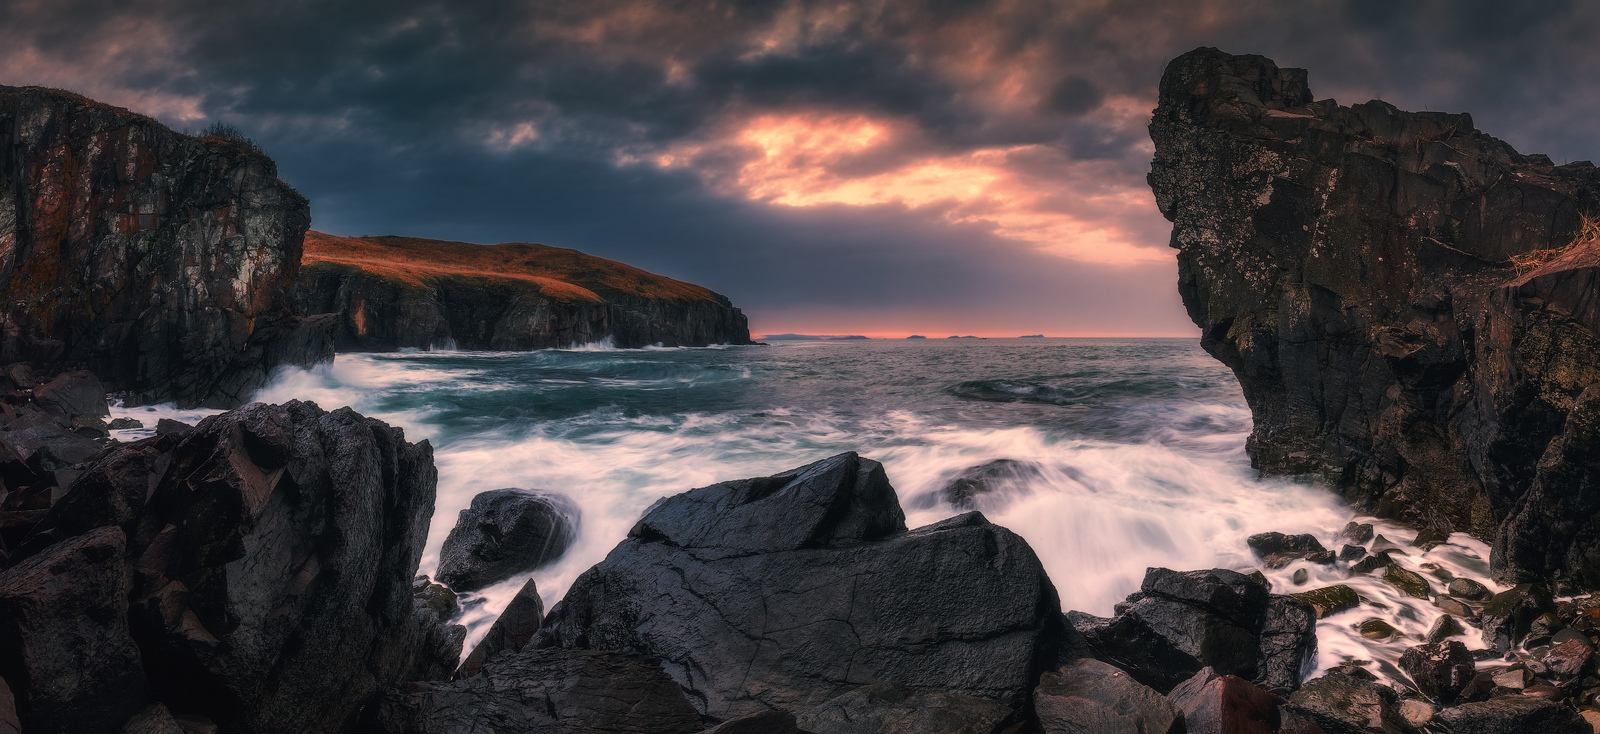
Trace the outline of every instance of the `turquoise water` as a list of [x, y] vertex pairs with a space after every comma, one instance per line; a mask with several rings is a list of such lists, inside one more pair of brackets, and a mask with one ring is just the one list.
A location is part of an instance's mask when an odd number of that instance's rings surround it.
[[[1025, 463], [1029, 469], [976, 504], [992, 520], [1021, 534], [1040, 555], [1066, 607], [1108, 616], [1116, 602], [1137, 589], [1147, 567], [1254, 569], [1256, 562], [1243, 541], [1257, 531], [1313, 532], [1334, 549], [1333, 534], [1355, 515], [1321, 487], [1256, 478], [1242, 449], [1252, 423], [1235, 379], [1189, 339], [965, 339], [959, 340], [780, 342], [767, 347], [625, 350], [598, 348], [510, 353], [438, 352], [344, 355], [328, 366], [284, 372], [256, 398], [271, 402], [307, 398], [329, 409], [344, 405], [403, 427], [411, 440], [431, 440], [440, 471], [439, 497], [422, 571], [431, 573], [443, 538], [476, 493], [502, 487], [540, 488], [567, 494], [583, 509], [579, 540], [562, 560], [532, 574], [548, 606], [558, 600], [576, 576], [606, 555], [651, 503], [662, 497], [727, 479], [770, 474], [851, 449], [884, 463], [913, 527], [961, 512], [934, 495], [959, 471], [1000, 458]], [[1365, 617], [1380, 616], [1418, 638], [1439, 614], [1431, 605], [1401, 598], [1374, 578], [1347, 580], [1335, 569], [1312, 566], [1307, 587], [1346, 582], [1389, 608], [1348, 611], [1321, 623], [1319, 668], [1353, 657], [1395, 658], [1411, 642], [1369, 643], [1352, 629]], [[1481, 578], [1482, 544], [1458, 535], [1452, 544], [1401, 563], [1436, 563]], [[478, 637], [523, 581], [519, 578], [470, 596], [465, 621]], [[1294, 591], [1289, 576], [1300, 564], [1268, 574], [1279, 591]], [[169, 408], [140, 409], [117, 415], [178, 414]], [[1413, 532], [1382, 525], [1391, 540], [1409, 539]]]

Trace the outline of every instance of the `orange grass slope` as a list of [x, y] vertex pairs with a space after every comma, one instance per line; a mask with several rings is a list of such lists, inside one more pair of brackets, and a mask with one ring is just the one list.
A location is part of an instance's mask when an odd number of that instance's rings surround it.
[[517, 281], [536, 285], [544, 296], [558, 301], [600, 303], [608, 296], [622, 294], [662, 300], [721, 302], [715, 293], [706, 288], [651, 273], [626, 264], [568, 249], [538, 244], [518, 243], [487, 245], [396, 236], [342, 237], [309, 230], [305, 237], [302, 268], [321, 262], [358, 268], [374, 276], [415, 287], [424, 286], [445, 277]]

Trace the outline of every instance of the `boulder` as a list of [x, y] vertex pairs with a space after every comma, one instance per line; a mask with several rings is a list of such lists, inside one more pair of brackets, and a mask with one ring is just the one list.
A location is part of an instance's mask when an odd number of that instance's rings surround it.
[[1265, 586], [1247, 576], [1229, 570], [1178, 572], [1153, 567], [1148, 570], [1140, 592], [1128, 598], [1112, 619], [1102, 619], [1076, 612], [1067, 615], [1072, 626], [1084, 637], [1093, 657], [1110, 662], [1157, 691], [1166, 692], [1209, 665], [1221, 674], [1238, 675], [1269, 689], [1294, 690], [1315, 650], [1315, 610], [1312, 605], [1295, 598], [1270, 594]]
[[1522, 696], [1500, 696], [1485, 701], [1469, 703], [1441, 710], [1434, 719], [1450, 734], [1527, 734], [1534, 731], [1540, 734], [1593, 734], [1591, 727], [1578, 712], [1563, 704], [1552, 701]]
[[1396, 565], [1391, 565], [1386, 569], [1382, 581], [1404, 594], [1418, 599], [1427, 600], [1431, 590], [1429, 583], [1420, 575]]
[[1173, 702], [1135, 680], [1124, 671], [1098, 660], [1087, 659], [1074, 662], [1057, 671], [1045, 672], [1034, 692], [1034, 710], [1041, 729], [1048, 734], [1063, 734], [1090, 731], [1127, 731], [1142, 734], [1183, 734], [1184, 714]]
[[608, 734], [615, 731], [633, 734], [696, 734], [703, 729], [700, 717], [677, 686], [654, 661], [627, 654], [586, 650], [528, 649], [519, 653], [499, 656], [485, 664], [480, 675], [456, 681], [407, 683], [385, 690], [368, 712], [367, 730], [389, 734], [454, 734], [458, 732], [562, 732], [566, 734]]
[[1476, 601], [1488, 601], [1494, 594], [1483, 584], [1468, 578], [1457, 578], [1449, 581], [1446, 591], [1449, 595], [1462, 599]]
[[1394, 690], [1377, 682], [1339, 673], [1331, 673], [1307, 682], [1289, 698], [1289, 710], [1313, 720], [1327, 734], [1410, 734], [1413, 730], [1398, 711], [1399, 698]]
[[1007, 459], [997, 459], [980, 465], [968, 467], [957, 472], [938, 490], [918, 498], [916, 505], [930, 507], [936, 504], [929, 500], [941, 500], [953, 507], [964, 510], [975, 509], [982, 498], [1007, 490], [1015, 492], [1024, 491], [1030, 481], [1040, 477], [1041, 467], [1037, 463]]
[[94, 374], [85, 369], [61, 374], [33, 388], [33, 399], [42, 406], [70, 420], [82, 417], [102, 418], [110, 415], [104, 386]]
[[1522, 584], [1502, 593], [1494, 595], [1481, 612], [1480, 619], [1486, 642], [1502, 653], [1508, 651], [1526, 637], [1537, 618], [1555, 610], [1554, 600], [1546, 588], [1538, 584]]
[[485, 636], [462, 663], [454, 675], [458, 679], [470, 677], [477, 674], [485, 662], [504, 650], [520, 652], [541, 626], [543, 618], [543, 605], [534, 581], [530, 578], [509, 603], [487, 632]]
[[1393, 565], [1390, 555], [1390, 551], [1380, 551], [1367, 556], [1352, 564], [1350, 571], [1351, 575], [1359, 575], [1368, 574], [1375, 570]]
[[1011, 709], [992, 700], [958, 693], [917, 690], [894, 684], [873, 684], [849, 691], [819, 706], [803, 712], [794, 718], [795, 727], [808, 734], [963, 734], [967, 732], [990, 732], [1013, 716]]
[[702, 734], [818, 734], [813, 732], [803, 732], [798, 728], [795, 716], [787, 712], [772, 710], [765, 711], [729, 720], [704, 731]]
[[797, 712], [820, 705], [856, 687], [881, 682], [988, 698], [1013, 706], [1026, 700], [1039, 674], [1055, 658], [1063, 633], [1058, 598], [1037, 557], [1021, 538], [972, 512], [907, 533], [895, 494], [878, 463], [848, 452], [774, 477], [721, 483], [659, 501], [604, 560], [579, 577], [539, 630], [538, 645], [639, 652], [657, 658], [705, 715], [724, 720], [772, 707]]
[[469, 508], [461, 511], [456, 525], [448, 535], [441, 549], [438, 576], [439, 580], [457, 591], [473, 591], [558, 560], [576, 538], [580, 513], [576, 505], [560, 494], [508, 488], [483, 492], [474, 497]]
[[1338, 538], [1356, 544], [1364, 544], [1372, 540], [1374, 536], [1374, 527], [1370, 524], [1351, 521], [1340, 531]]
[[0, 677], [19, 685], [13, 692], [25, 731], [113, 731], [150, 702], [150, 689], [135, 641], [128, 633], [126, 538], [118, 527], [103, 527], [54, 545], [0, 573]]
[[1451, 705], [1472, 681], [1476, 674], [1474, 657], [1463, 644], [1457, 641], [1444, 641], [1425, 644], [1409, 648], [1398, 660], [1398, 665], [1412, 680], [1422, 695], [1445, 706]]
[[1450, 637], [1463, 635], [1467, 632], [1458, 621], [1449, 614], [1444, 614], [1438, 618], [1425, 635], [1425, 641], [1431, 643], [1441, 642]]
[[120, 734], [188, 734], [179, 722], [164, 705], [158, 701], [147, 706], [125, 722], [120, 730]]
[[179, 421], [166, 418], [158, 419], [155, 431], [157, 435], [183, 435], [193, 430], [195, 426]]
[[226, 730], [322, 732], [348, 731], [368, 696], [395, 682], [448, 676], [460, 656], [461, 628], [448, 628], [411, 589], [433, 509], [436, 475], [428, 443], [409, 444], [401, 431], [345, 409], [329, 412], [296, 400], [282, 405], [257, 404], [204, 419], [192, 432], [115, 445], [91, 462], [17, 553], [45, 557], [64, 544], [108, 530], [125, 534], [130, 584], [122, 595], [127, 631], [137, 643], [153, 694], [172, 710], [209, 718]]
[[1357, 593], [1347, 585], [1340, 584], [1333, 586], [1297, 593], [1292, 596], [1311, 605], [1319, 619], [1359, 606], [1361, 602]]
[[1279, 730], [1281, 719], [1279, 709], [1282, 699], [1236, 676], [1224, 676], [1207, 667], [1174, 689], [1168, 697], [1181, 711], [1187, 734], [1273, 734]]
[[1360, 560], [1367, 556], [1367, 552], [1364, 547], [1359, 545], [1345, 544], [1341, 548], [1338, 554], [1338, 560], [1352, 563]]
[[1560, 678], [1573, 678], [1585, 672], [1594, 656], [1594, 651], [1585, 639], [1569, 639], [1553, 646], [1541, 661], [1550, 673]]
[[1318, 563], [1330, 563], [1334, 558], [1333, 553], [1324, 548], [1314, 536], [1308, 534], [1288, 535], [1277, 532], [1269, 532], [1250, 536], [1247, 540], [1247, 545], [1262, 559], [1265, 566], [1271, 569], [1282, 569], [1293, 561], [1303, 559]]

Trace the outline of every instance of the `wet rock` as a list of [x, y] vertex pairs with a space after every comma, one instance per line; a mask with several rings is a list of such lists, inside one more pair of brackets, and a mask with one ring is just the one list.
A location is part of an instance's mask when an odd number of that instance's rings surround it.
[[113, 389], [131, 391], [130, 404], [176, 401], [181, 406], [234, 407], [247, 399], [279, 364], [308, 365], [332, 358], [331, 323], [299, 318], [283, 293], [299, 266], [303, 235], [310, 221], [307, 201], [279, 179], [275, 164], [259, 151], [219, 138], [194, 138], [168, 129], [152, 119], [66, 93], [34, 87], [0, 89], [0, 126], [11, 130], [9, 162], [0, 172], [0, 211], [15, 213], [0, 220], [0, 238], [24, 258], [8, 265], [0, 279], [0, 296], [8, 305], [0, 360], [34, 363], [45, 374], [86, 367]]
[[1364, 544], [1372, 540], [1374, 533], [1373, 525], [1351, 521], [1339, 533], [1339, 539], [1348, 541], [1354, 544]]
[[846, 692], [795, 717], [795, 725], [801, 731], [811, 734], [950, 734], [993, 731], [1013, 714], [1011, 709], [992, 700], [957, 693], [921, 691], [894, 684], [873, 684]]
[[79, 370], [60, 374], [33, 389], [33, 399], [48, 410], [55, 412], [69, 420], [85, 416], [98, 418], [110, 416], [104, 387], [94, 374], [86, 370]]
[[520, 652], [537, 631], [543, 620], [543, 606], [534, 581], [530, 578], [508, 604], [483, 638], [462, 663], [454, 676], [458, 679], [469, 677], [477, 674], [485, 662], [504, 650]]
[[1279, 708], [1282, 699], [1236, 676], [1219, 676], [1210, 668], [1205, 668], [1173, 690], [1169, 698], [1182, 712], [1187, 734], [1272, 734], [1278, 731], [1281, 723]]
[[1420, 575], [1396, 565], [1390, 565], [1386, 570], [1383, 578], [1383, 582], [1393, 587], [1405, 595], [1420, 599], [1427, 600], [1431, 590], [1427, 581]]
[[1425, 635], [1425, 640], [1430, 643], [1436, 643], [1441, 642], [1448, 638], [1465, 634], [1466, 630], [1456, 619], [1449, 614], [1445, 614], [1440, 616]]
[[1588, 635], [1568, 627], [1557, 632], [1551, 639], [1552, 646], [1559, 645], [1570, 640], [1575, 640], [1587, 647], [1593, 649], [1594, 643]]
[[1455, 641], [1427, 643], [1410, 648], [1398, 659], [1398, 665], [1413, 681], [1422, 695], [1445, 706], [1452, 705], [1476, 675], [1475, 662], [1471, 654], [1462, 643]]
[[724, 482], [659, 501], [607, 557], [577, 579], [564, 599], [552, 608], [538, 636], [537, 645], [637, 651], [660, 659], [706, 715], [723, 720], [771, 707], [796, 712], [820, 705], [854, 687], [880, 682], [971, 695], [1013, 705], [1025, 700], [1065, 631], [1055, 591], [1034, 553], [1021, 538], [972, 512], [907, 533], [895, 494], [879, 464], [849, 452], [773, 477]]
[[1451, 734], [1526, 734], [1533, 731], [1542, 734], [1592, 734], [1592, 729], [1575, 710], [1556, 702], [1520, 696], [1504, 696], [1442, 709], [1435, 718]]
[[144, 424], [136, 419], [123, 417], [113, 419], [107, 423], [108, 430], [121, 430], [143, 428]]
[[1384, 620], [1377, 618], [1370, 618], [1357, 625], [1358, 632], [1365, 638], [1375, 640], [1385, 640], [1395, 635], [1397, 631], [1394, 627]]
[[1251, 535], [1247, 540], [1247, 545], [1260, 557], [1267, 568], [1275, 569], [1283, 568], [1293, 561], [1303, 559], [1318, 563], [1330, 563], [1333, 559], [1333, 554], [1324, 548], [1314, 536], [1308, 534], [1290, 535], [1274, 532]]
[[1531, 675], [1525, 668], [1516, 667], [1496, 672], [1491, 674], [1495, 686], [1519, 691], [1526, 687], [1532, 679]]
[[576, 505], [560, 494], [508, 488], [483, 492], [474, 497], [469, 508], [461, 511], [457, 523], [445, 540], [440, 552], [438, 579], [457, 591], [473, 591], [557, 560], [575, 540], [580, 513]]
[[1410, 544], [1426, 552], [1449, 541], [1450, 533], [1449, 529], [1430, 527], [1420, 531]]
[[1309, 575], [1307, 570], [1303, 568], [1297, 570], [1293, 573], [1291, 582], [1298, 586], [1304, 585], [1308, 581]]
[[1359, 596], [1351, 587], [1342, 584], [1293, 594], [1294, 598], [1307, 602], [1313, 607], [1319, 619], [1359, 606], [1360, 602]]
[[821, 734], [814, 732], [803, 732], [799, 729], [794, 715], [783, 711], [769, 710], [729, 720], [707, 730], [701, 734]]
[[0, 678], [0, 734], [21, 734], [21, 725], [18, 715], [15, 699], [7, 683], [4, 678]]
[[432, 582], [425, 576], [420, 576], [413, 582], [413, 597], [418, 600], [438, 617], [443, 620], [453, 619], [460, 611], [460, 605], [456, 593], [444, 585]]
[[1480, 619], [1486, 642], [1499, 652], [1506, 652], [1526, 637], [1534, 622], [1539, 616], [1554, 610], [1553, 598], [1544, 586], [1536, 584], [1523, 584], [1494, 596], [1481, 612]]
[[1569, 639], [1553, 646], [1541, 661], [1553, 675], [1563, 678], [1570, 678], [1578, 676], [1585, 672], [1595, 653], [1586, 640], [1576, 639]]
[[1476, 601], [1487, 601], [1494, 595], [1485, 585], [1471, 579], [1463, 578], [1456, 578], [1448, 583], [1446, 591], [1449, 595], [1462, 599]]
[[1399, 715], [1406, 723], [1415, 728], [1424, 727], [1433, 717], [1440, 708], [1425, 701], [1413, 699], [1401, 700], [1397, 708]]
[[1468, 619], [1477, 619], [1482, 608], [1447, 595], [1437, 595], [1433, 601], [1434, 605], [1449, 614]]
[[1376, 536], [1371, 546], [1371, 554], [1389, 553], [1399, 555], [1409, 555], [1403, 547], [1380, 534]]
[[1356, 562], [1366, 557], [1367, 551], [1363, 546], [1347, 544], [1340, 549], [1338, 556], [1338, 560], [1346, 562]]
[[1566, 697], [1566, 693], [1560, 688], [1552, 685], [1544, 684], [1538, 684], [1525, 687], [1522, 692], [1522, 695], [1535, 698], [1539, 698], [1552, 701], [1563, 701]]
[[1407, 734], [1412, 731], [1398, 710], [1399, 698], [1393, 689], [1375, 682], [1341, 674], [1329, 674], [1307, 682], [1289, 698], [1289, 710], [1311, 719], [1328, 734]]
[[154, 695], [172, 710], [207, 717], [227, 730], [321, 732], [346, 731], [370, 694], [394, 682], [449, 675], [459, 658], [461, 638], [411, 593], [432, 513], [436, 480], [430, 445], [406, 443], [402, 431], [344, 409], [326, 413], [313, 404], [295, 401], [281, 405], [258, 404], [207, 418], [184, 437], [162, 436], [113, 446], [90, 463], [18, 552], [43, 556], [100, 526], [125, 532], [131, 586], [123, 595], [129, 633], [138, 644]]
[[1375, 570], [1393, 565], [1389, 552], [1379, 552], [1368, 556], [1353, 564], [1350, 569], [1351, 575], [1359, 575], [1368, 574]]
[[194, 426], [180, 421], [164, 418], [159, 418], [155, 431], [158, 436], [168, 435], [181, 436], [194, 430]]
[[1118, 666], [1157, 691], [1168, 691], [1208, 665], [1222, 674], [1238, 675], [1269, 689], [1294, 690], [1304, 662], [1315, 651], [1315, 611], [1310, 604], [1294, 598], [1269, 594], [1266, 588], [1250, 578], [1228, 570], [1178, 572], [1155, 568], [1148, 570], [1139, 595], [1113, 619], [1100, 619], [1074, 612], [1067, 616], [1075, 629], [1083, 635], [1094, 656]]
[[1536, 617], [1530, 625], [1527, 637], [1524, 642], [1529, 647], [1537, 646], [1549, 641], [1554, 634], [1565, 627], [1555, 613], [1547, 612]]
[[701, 719], [675, 682], [651, 660], [621, 653], [584, 650], [526, 649], [519, 653], [498, 656], [486, 663], [478, 676], [454, 681], [404, 684], [384, 691], [369, 714], [368, 730], [393, 734], [450, 734], [467, 731], [504, 732], [560, 731], [575, 734], [601, 734], [605, 732], [628, 732], [632, 734], [688, 734], [702, 732]]
[[1041, 468], [1037, 463], [1004, 459], [998, 459], [987, 463], [962, 469], [942, 487], [934, 492], [933, 496], [958, 509], [974, 509], [981, 498], [999, 491], [1023, 491], [1030, 481], [1040, 476]]
[[0, 677], [19, 684], [12, 692], [23, 715], [22, 728], [28, 731], [115, 731], [150, 701], [150, 689], [135, 641], [128, 635], [126, 539], [119, 527], [103, 527], [54, 545], [0, 573]]
[[1034, 693], [1035, 713], [1043, 731], [1051, 734], [1091, 730], [1148, 732], [1152, 734], [1167, 734], [1183, 731], [1184, 717], [1178, 706], [1159, 693], [1139, 683], [1124, 671], [1098, 660], [1079, 660], [1057, 671], [1044, 673]]
[[120, 730], [120, 734], [186, 734], [185, 730], [166, 707], [161, 702], [155, 702], [146, 707], [125, 722]]

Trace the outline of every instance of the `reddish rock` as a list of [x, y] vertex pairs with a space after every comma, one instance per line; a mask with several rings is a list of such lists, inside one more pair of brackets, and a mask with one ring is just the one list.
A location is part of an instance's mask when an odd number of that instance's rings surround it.
[[1399, 658], [1398, 665], [1412, 680], [1423, 695], [1443, 705], [1450, 705], [1472, 681], [1476, 673], [1474, 659], [1470, 651], [1459, 641], [1450, 640], [1420, 645], [1410, 648]]
[[1173, 690], [1168, 697], [1183, 711], [1187, 734], [1271, 734], [1278, 731], [1281, 724], [1279, 708], [1284, 700], [1243, 679], [1232, 675], [1219, 676], [1209, 667]]
[[1542, 661], [1552, 674], [1565, 678], [1579, 676], [1587, 668], [1594, 655], [1592, 648], [1579, 639], [1568, 639], [1552, 648]]

